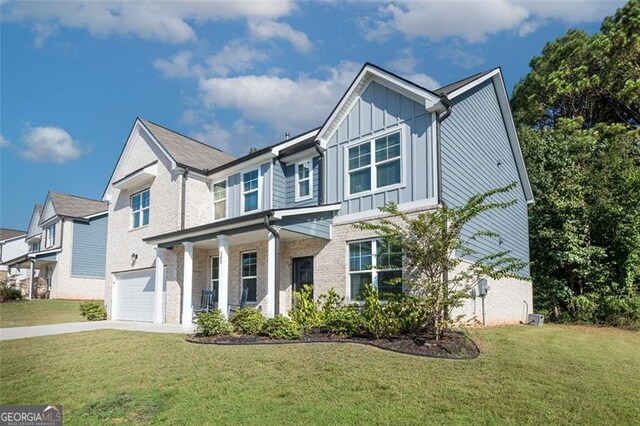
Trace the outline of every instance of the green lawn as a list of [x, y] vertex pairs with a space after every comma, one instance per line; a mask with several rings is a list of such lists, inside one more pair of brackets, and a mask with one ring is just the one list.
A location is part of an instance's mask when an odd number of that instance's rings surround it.
[[0, 328], [5, 327], [12, 327], [73, 322], [85, 321], [83, 317], [80, 315], [79, 308], [81, 301], [69, 300], [26, 300], [24, 301], [0, 303]]
[[282, 424], [365, 424], [369, 423], [398, 424], [633, 424], [640, 416], [639, 392], [640, 386], [640, 334], [611, 329], [553, 326], [535, 327], [514, 326], [477, 330], [472, 332], [484, 352], [479, 359], [468, 361], [439, 360], [398, 354], [356, 344], [305, 344], [266, 346], [212, 346], [185, 343], [184, 336], [106, 330], [86, 333], [1, 342], [0, 396], [3, 404], [62, 404], [67, 424], [126, 423], [145, 422], [175, 424], [207, 423]]

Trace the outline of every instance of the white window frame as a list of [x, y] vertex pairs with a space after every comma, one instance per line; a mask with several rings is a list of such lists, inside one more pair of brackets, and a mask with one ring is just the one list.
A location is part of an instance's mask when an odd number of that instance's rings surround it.
[[[376, 134], [364, 141], [355, 141], [344, 146], [344, 161], [345, 185], [344, 189], [345, 199], [349, 199], [356, 198], [382, 191], [387, 191], [404, 187], [406, 180], [405, 176], [406, 156], [404, 150], [404, 137], [405, 129], [401, 127], [396, 127], [391, 130], [387, 130]], [[376, 162], [375, 155], [375, 140], [389, 136], [397, 132], [399, 135], [400, 156], [378, 162]], [[377, 187], [377, 167], [391, 161], [397, 161], [398, 158], [400, 162], [400, 182], [382, 187]], [[365, 144], [370, 144], [370, 164], [356, 169], [349, 170], [349, 150], [356, 147]], [[351, 187], [350, 182], [352, 173], [366, 168], [370, 168], [371, 189], [355, 193], [351, 193]]]
[[[305, 201], [313, 198], [313, 163], [312, 159], [308, 159], [294, 164], [295, 188], [295, 202]], [[300, 179], [298, 170], [298, 166], [308, 164], [309, 173], [309, 177], [302, 179]], [[300, 183], [306, 182], [304, 181], [308, 181], [309, 185], [309, 191], [308, 195], [302, 196], [300, 194]]]
[[[241, 215], [254, 213], [260, 211], [261, 211], [262, 188], [261, 167], [260, 165], [259, 167], [246, 170], [240, 173], [241, 197]], [[253, 172], [258, 171], [258, 175], [257, 179], [258, 183], [257, 188], [249, 191], [245, 191], [244, 186], [244, 175]], [[245, 195], [257, 191], [257, 209], [248, 211], [245, 211]]]
[[[228, 179], [226, 178], [212, 183], [211, 186], [213, 209], [212, 215], [214, 221], [223, 219], [228, 218], [229, 214], [228, 191], [229, 190]], [[225, 182], [225, 194], [223, 199], [217, 200], [215, 198], [215, 185]], [[225, 213], [224, 217], [216, 217], [216, 207], [215, 209], [216, 204], [223, 201], [225, 202]]]
[[54, 246], [55, 245], [56, 233], [56, 224], [54, 223], [46, 228], [45, 231], [45, 248], [49, 248]]
[[[142, 228], [148, 226], [150, 222], [150, 206], [151, 202], [150, 193], [150, 188], [148, 187], [134, 193], [130, 196], [131, 220], [131, 229], [133, 230]], [[145, 192], [149, 192], [149, 206], [142, 208], [142, 194]], [[134, 210], [133, 205], [133, 197], [140, 195], [141, 200], [140, 203], [140, 207], [138, 210]], [[140, 219], [139, 224], [136, 228], [134, 225], [134, 217], [136, 212], [140, 212]], [[148, 215], [149, 219], [147, 224], [143, 224], [143, 214], [144, 210], [148, 210]]]
[[[219, 275], [220, 269], [219, 260], [219, 256], [215, 255], [217, 256], [212, 256], [210, 259], [210, 264], [211, 268], [210, 273], [210, 284], [209, 289], [212, 290], [216, 287], [214, 287], [214, 282], [218, 282], [218, 292], [219, 290]], [[213, 276], [214, 264], [217, 266], [218, 272], [218, 278], [214, 280]]]
[[[242, 297], [242, 293], [244, 286], [244, 279], [255, 279], [256, 285], [256, 300], [249, 300], [247, 297], [247, 304], [258, 304], [258, 250], [250, 250], [248, 251], [241, 252], [240, 257], [240, 298]], [[243, 276], [243, 258], [245, 254], [255, 254], [256, 262], [256, 276]]]
[[[349, 278], [347, 289], [348, 296], [348, 300], [353, 303], [362, 303], [362, 300], [355, 299], [351, 292], [351, 275], [356, 274], [371, 273], [372, 277], [371, 280], [371, 284], [374, 289], [378, 290], [378, 273], [381, 271], [400, 271], [404, 274], [402, 266], [400, 268], [388, 269], [377, 269], [378, 261], [378, 244], [382, 243], [381, 238], [370, 238], [366, 239], [347, 241], [347, 248], [346, 252], [347, 260], [347, 270]], [[363, 243], [364, 242], [371, 242], [371, 248], [372, 252], [371, 261], [371, 268], [355, 271], [351, 271], [350, 266], [350, 248], [351, 244]], [[401, 284], [402, 288], [402, 292], [404, 292], [405, 288], [404, 284]]]

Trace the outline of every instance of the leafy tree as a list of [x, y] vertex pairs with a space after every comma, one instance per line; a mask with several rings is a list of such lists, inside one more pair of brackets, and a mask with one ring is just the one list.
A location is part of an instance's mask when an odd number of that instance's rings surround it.
[[546, 45], [541, 55], [530, 61], [531, 72], [516, 85], [512, 100], [516, 123], [537, 127], [554, 126], [560, 118], [582, 118], [584, 127], [592, 127], [599, 123], [612, 123], [621, 122], [636, 126], [640, 124], [640, 0], [631, 0], [613, 16], [605, 19], [599, 32], [591, 36], [581, 30], [571, 30], [564, 36]]
[[[391, 280], [391, 284], [404, 283], [409, 289], [409, 293], [425, 302], [416, 305], [426, 310], [424, 327], [433, 327], [437, 340], [449, 328], [461, 319], [452, 316], [453, 310], [461, 305], [469, 296], [469, 292], [482, 277], [497, 279], [509, 276], [517, 277], [517, 272], [526, 265], [520, 260], [511, 256], [509, 251], [481, 255], [471, 248], [469, 243], [472, 239], [485, 238], [499, 238], [498, 234], [489, 230], [477, 232], [467, 239], [462, 237], [462, 229], [473, 219], [492, 210], [508, 208], [516, 202], [492, 202], [491, 198], [495, 195], [506, 193], [515, 188], [515, 183], [473, 197], [462, 207], [449, 207], [445, 206], [433, 211], [420, 213], [415, 216], [402, 213], [395, 204], [390, 203], [379, 209], [390, 216], [375, 222], [362, 222], [355, 225], [358, 229], [375, 231], [386, 244], [403, 254], [404, 277]], [[475, 259], [464, 263], [463, 259]]]

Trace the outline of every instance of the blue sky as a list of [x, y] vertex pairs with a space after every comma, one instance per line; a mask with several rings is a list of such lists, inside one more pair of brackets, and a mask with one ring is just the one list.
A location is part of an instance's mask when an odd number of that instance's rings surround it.
[[528, 63], [546, 44], [574, 27], [596, 32], [603, 18], [625, 3], [621, 0], [425, 1], [414, 3], [399, 1], [346, 2], [242, 1], [229, 2], [113, 1], [20, 2], [0, 0], [1, 15], [0, 170], [0, 227], [26, 229], [34, 204], [43, 202], [49, 189], [99, 199], [136, 117], [141, 116], [238, 155], [282, 139], [285, 131], [294, 134], [321, 125], [365, 60], [379, 65], [429, 87], [442, 85], [495, 66], [502, 66], [509, 91], [528, 71]]

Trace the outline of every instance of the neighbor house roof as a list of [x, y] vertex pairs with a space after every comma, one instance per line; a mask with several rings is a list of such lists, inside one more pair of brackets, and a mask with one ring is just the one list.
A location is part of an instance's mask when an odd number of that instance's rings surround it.
[[148, 130], [176, 162], [180, 166], [194, 169], [205, 173], [210, 170], [236, 159], [236, 157], [210, 145], [198, 141], [145, 119], [139, 119]]
[[17, 230], [6, 228], [0, 228], [0, 241], [2, 241], [10, 239], [26, 234], [26, 232], [25, 231]]
[[48, 198], [52, 201], [56, 214], [55, 215], [76, 218], [82, 218], [109, 210], [106, 202], [86, 198], [52, 191], [48, 194]]

